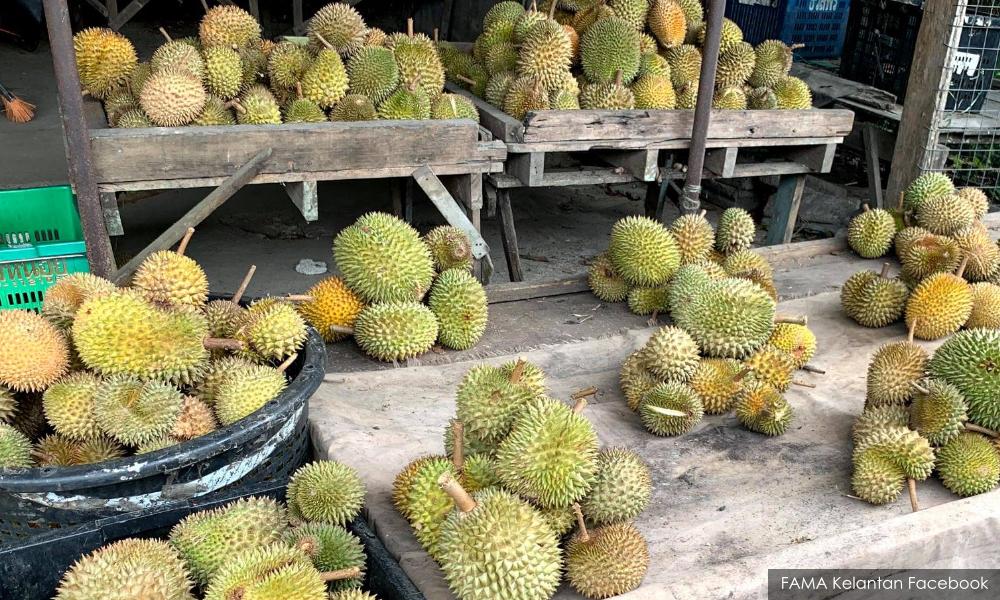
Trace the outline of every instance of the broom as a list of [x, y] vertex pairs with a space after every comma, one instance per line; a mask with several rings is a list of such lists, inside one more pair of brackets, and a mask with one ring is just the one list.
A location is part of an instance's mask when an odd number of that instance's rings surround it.
[[31, 120], [34, 116], [34, 111], [35, 105], [29, 103], [17, 97], [0, 83], [0, 100], [3, 104], [5, 116], [11, 121], [17, 123], [25, 123]]

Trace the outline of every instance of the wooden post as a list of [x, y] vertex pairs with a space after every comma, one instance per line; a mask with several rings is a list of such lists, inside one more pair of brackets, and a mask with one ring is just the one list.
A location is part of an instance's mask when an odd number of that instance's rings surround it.
[[864, 123], [862, 127], [863, 143], [865, 152], [869, 189], [869, 197], [877, 208], [884, 208], [882, 184], [880, 169], [880, 157], [878, 147], [878, 137], [882, 134], [875, 125], [870, 123]]
[[498, 206], [497, 217], [500, 228], [502, 242], [507, 262], [510, 282], [519, 282], [524, 280], [519, 253], [516, 231], [514, 225], [509, 189], [499, 189], [498, 194]]
[[931, 166], [937, 145], [940, 125], [938, 119], [946, 104], [952, 73], [950, 66], [960, 39], [967, 0], [925, 0], [923, 7], [923, 16], [916, 43], [900, 124], [898, 130], [886, 195], [889, 199], [894, 198], [925, 170]]
[[44, 8], [56, 79], [70, 180], [74, 188], [86, 243], [87, 255], [91, 271], [98, 276], [110, 277], [115, 271], [115, 261], [104, 219], [104, 213], [99, 195], [87, 126], [84, 116], [80, 82], [78, 75], [69, 14], [65, 0], [44, 0]]
[[772, 216], [766, 240], [767, 245], [787, 244], [791, 242], [804, 189], [805, 179], [805, 174], [796, 174], [794, 175], [782, 175], [779, 180], [779, 184], [772, 207]]

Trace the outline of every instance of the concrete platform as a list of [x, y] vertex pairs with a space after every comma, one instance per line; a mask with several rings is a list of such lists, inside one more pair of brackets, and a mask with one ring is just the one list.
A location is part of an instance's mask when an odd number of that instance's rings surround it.
[[[871, 352], [883, 342], [906, 336], [901, 324], [877, 331], [856, 326], [841, 313], [836, 292], [781, 303], [780, 312], [807, 314], [821, 344], [813, 363], [828, 370], [825, 376], [800, 373], [799, 378], [818, 384], [816, 389], [794, 387], [787, 396], [796, 413], [789, 432], [772, 439], [744, 430], [732, 415], [707, 417], [693, 432], [677, 438], [659, 438], [647, 433], [625, 405], [616, 381], [621, 361], [650, 335], [652, 328], [639, 328], [601, 339], [554, 345], [518, 355], [538, 364], [548, 373], [551, 396], [566, 400], [574, 390], [593, 385], [601, 390], [585, 414], [592, 420], [604, 445], [625, 445], [639, 452], [652, 467], [655, 488], [652, 505], [636, 522], [651, 544], [651, 568], [642, 587], [626, 598], [756, 598], [765, 595], [767, 568], [874, 568], [993, 567], [1000, 558], [1000, 513], [996, 513], [1000, 491], [961, 501], [932, 479], [918, 486], [923, 511], [913, 514], [904, 495], [895, 503], [879, 508], [850, 497], [850, 427], [863, 405], [866, 367]], [[386, 546], [429, 600], [451, 598], [438, 568], [417, 543], [405, 521], [391, 506], [390, 494], [393, 477], [406, 462], [423, 454], [442, 452], [442, 431], [454, 413], [454, 389], [473, 362], [417, 367], [374, 372], [330, 374], [311, 403], [312, 435], [319, 455], [356, 466], [368, 484], [367, 516]], [[573, 592], [563, 588], [556, 598], [577, 598]], [[488, 360], [491, 364], [513, 359], [513, 355]]]

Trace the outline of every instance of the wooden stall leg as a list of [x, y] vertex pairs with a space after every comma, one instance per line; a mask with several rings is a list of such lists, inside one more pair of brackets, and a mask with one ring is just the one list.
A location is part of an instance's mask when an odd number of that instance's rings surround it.
[[519, 282], [524, 280], [520, 259], [516, 233], [511, 206], [509, 189], [500, 189], [498, 193], [498, 206], [497, 217], [509, 272], [510, 280], [514, 282]]
[[405, 184], [403, 180], [398, 178], [394, 178], [389, 181], [393, 214], [398, 218], [403, 219], [403, 197]]
[[303, 0], [293, 0], [292, 6], [293, 10], [293, 30], [296, 35], [300, 36], [305, 34], [305, 31], [303, 15]]
[[[109, 0], [109, 5], [105, 6], [100, 0], [86, 0], [86, 2], [103, 16], [110, 19], [109, 13], [110, 3], [116, 0]], [[115, 5], [115, 9], [117, 13], [117, 5]]]
[[487, 211], [486, 218], [495, 218], [497, 211], [497, 188], [487, 182], [484, 189], [485, 206]]
[[252, 16], [260, 23], [260, 19], [259, 0], [249, 0], [249, 11]]
[[117, 200], [117, 194], [114, 192], [100, 192], [99, 196], [104, 216], [106, 228], [109, 236], [120, 236], [124, 235], [123, 225], [122, 223]]
[[[455, 199], [462, 203], [475, 230], [481, 234], [481, 212], [483, 205], [483, 176], [478, 173], [468, 174], [444, 178], [444, 185]], [[484, 285], [488, 284], [493, 272], [492, 258], [488, 254], [483, 257], [476, 259], [473, 269], [475, 275]]]
[[289, 197], [302, 215], [306, 222], [313, 222], [318, 220], [318, 202], [317, 181], [301, 181], [299, 182], [290, 182], [283, 184]]
[[403, 203], [400, 218], [406, 222], [412, 224], [413, 218], [413, 212], [414, 198], [416, 193], [413, 179], [407, 179], [404, 184]]
[[879, 131], [873, 124], [867, 123], [862, 126], [863, 141], [866, 160], [869, 189], [869, 196], [874, 206], [878, 208], [884, 208], [884, 203], [882, 191], [882, 185], [880, 169], [880, 158], [878, 144]]
[[778, 189], [774, 197], [770, 227], [768, 231], [766, 245], [775, 245], [791, 242], [804, 189], [805, 179], [805, 174], [794, 174], [792, 175], [782, 175], [779, 180]]
[[116, 31], [133, 18], [150, 0], [133, 0], [114, 18], [110, 20], [109, 25], [110, 28]]

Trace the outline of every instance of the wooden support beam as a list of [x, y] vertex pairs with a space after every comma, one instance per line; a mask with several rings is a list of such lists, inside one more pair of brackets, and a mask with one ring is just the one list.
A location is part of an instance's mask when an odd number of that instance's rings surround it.
[[524, 186], [531, 187], [542, 186], [545, 173], [545, 154], [540, 152], [534, 152], [525, 154], [517, 154], [508, 156], [507, 169], [507, 173], [517, 178]]
[[99, 195], [107, 231], [109, 236], [120, 236], [124, 235], [124, 231], [117, 200], [117, 194], [113, 192], [100, 192]]
[[99, 1], [101, 0], [86, 0], [87, 3], [104, 17], [108, 17], [108, 8]]
[[299, 36], [304, 35], [306, 31], [305, 29], [303, 15], [303, 0], [293, 0], [292, 6], [293, 10], [293, 32]]
[[317, 181], [291, 182], [284, 184], [286, 192], [303, 217], [306, 222], [313, 222], [318, 220], [318, 204]]
[[272, 154], [272, 148], [266, 148], [257, 154], [242, 166], [221, 185], [193, 207], [124, 266], [115, 273], [113, 279], [116, 283], [120, 284], [127, 280], [147, 257], [154, 252], [170, 248], [185, 235], [188, 229], [199, 224], [220, 206], [230, 198], [257, 174]]
[[511, 190], [502, 188], [498, 193], [498, 206], [497, 217], [500, 228], [502, 242], [504, 249], [510, 280], [514, 282], [519, 282], [524, 280], [520, 258], [516, 232], [510, 199]]
[[805, 174], [781, 175], [772, 206], [772, 216], [766, 242], [769, 245], [787, 243], [791, 242], [804, 189], [805, 179]]
[[117, 18], [118, 14], [118, 0], [107, 0], [107, 16], [109, 20], [113, 20]]
[[119, 29], [136, 15], [150, 0], [134, 0], [129, 4], [113, 19], [109, 23], [109, 27], [116, 31]]
[[544, 282], [516, 282], [496, 284], [490, 286], [487, 290], [488, 302], [492, 304], [520, 301], [529, 299], [547, 297], [584, 292], [590, 290], [586, 275], [564, 279]]
[[468, 235], [471, 242], [473, 258], [480, 259], [489, 255], [489, 246], [471, 221], [442, 182], [429, 167], [421, 167], [413, 172], [413, 179], [424, 192], [449, 224], [459, 228]]
[[259, 22], [260, 22], [259, 0], [249, 0], [249, 11], [252, 16]]
[[921, 172], [929, 168], [937, 147], [940, 126], [939, 119], [946, 104], [952, 73], [953, 58], [960, 39], [967, 0], [926, 0], [923, 4], [923, 15], [914, 50], [901, 119], [898, 130], [886, 194], [887, 198], [896, 198]]
[[704, 165], [706, 169], [716, 176], [724, 178], [730, 178], [734, 176], [739, 149], [736, 147], [727, 147], [708, 150], [705, 157]]
[[869, 196], [873, 205], [878, 208], [884, 208], [884, 204], [880, 166], [880, 157], [877, 139], [880, 134], [880, 132], [876, 126], [870, 123], [864, 123], [862, 126], [862, 131], [864, 150], [866, 161], [869, 191]]
[[[481, 233], [481, 214], [483, 206], [483, 183], [481, 174], [470, 174], [468, 175], [450, 176], [443, 179], [443, 183], [452, 196], [464, 206], [468, 217], [476, 231]], [[477, 258], [473, 267], [475, 276], [485, 285], [489, 283], [494, 270], [494, 266], [490, 254]]]
[[835, 155], [836, 154], [837, 144], [831, 143], [822, 145], [808, 146], [793, 150], [789, 155], [789, 161], [799, 163], [814, 173], [828, 173], [832, 168]]
[[659, 150], [648, 150], [598, 152], [601, 160], [619, 168], [630, 174], [639, 181], [650, 182], [657, 180], [658, 172], [657, 158]]

